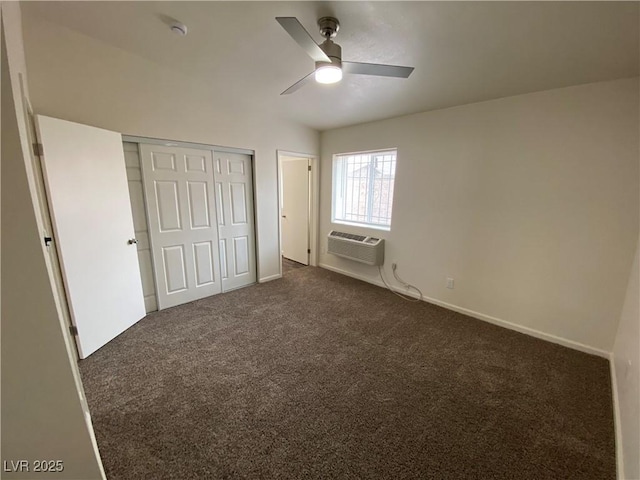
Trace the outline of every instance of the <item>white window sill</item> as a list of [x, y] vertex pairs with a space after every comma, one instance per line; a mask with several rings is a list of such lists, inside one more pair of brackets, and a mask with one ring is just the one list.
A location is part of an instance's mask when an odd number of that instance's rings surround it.
[[339, 220], [332, 220], [332, 224], [340, 225], [344, 225], [368, 229], [384, 231], [390, 231], [390, 226], [386, 226], [369, 224], [355, 222], [351, 222]]

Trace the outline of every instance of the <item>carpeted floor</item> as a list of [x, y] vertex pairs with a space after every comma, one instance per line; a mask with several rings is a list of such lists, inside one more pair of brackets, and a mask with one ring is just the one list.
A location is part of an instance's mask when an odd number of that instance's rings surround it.
[[282, 269], [283, 275], [285, 275], [289, 272], [296, 269], [306, 267], [306, 265], [297, 262], [284, 257], [282, 257]]
[[426, 303], [407, 303], [386, 290], [321, 269], [309, 267], [290, 270], [283, 279], [246, 288], [152, 314], [79, 364], [104, 465], [109, 479], [335, 479], [615, 479], [614, 433], [608, 361], [482, 322]]

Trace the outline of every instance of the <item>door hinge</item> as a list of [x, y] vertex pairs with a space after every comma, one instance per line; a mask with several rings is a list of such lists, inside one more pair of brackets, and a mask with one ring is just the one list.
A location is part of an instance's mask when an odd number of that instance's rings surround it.
[[46, 247], [49, 247], [53, 239], [49, 236], [45, 236], [44, 239], [44, 243]]
[[308, 171], [311, 171], [312, 169], [311, 165], [308, 166]]
[[72, 325], [69, 328], [71, 335], [76, 336], [78, 335], [78, 330], [76, 326]]
[[307, 253], [310, 254], [311, 252], [310, 248], [309, 250], [308, 248]]
[[40, 143], [33, 143], [33, 152], [35, 156], [42, 156], [43, 154], [43, 145]]

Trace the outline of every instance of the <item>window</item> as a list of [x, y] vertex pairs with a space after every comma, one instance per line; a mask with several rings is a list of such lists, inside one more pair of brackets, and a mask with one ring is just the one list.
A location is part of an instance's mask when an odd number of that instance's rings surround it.
[[384, 229], [388, 230], [391, 224], [393, 194], [397, 151], [393, 150], [334, 155], [333, 164], [333, 188], [332, 221], [338, 223], [354, 224]]

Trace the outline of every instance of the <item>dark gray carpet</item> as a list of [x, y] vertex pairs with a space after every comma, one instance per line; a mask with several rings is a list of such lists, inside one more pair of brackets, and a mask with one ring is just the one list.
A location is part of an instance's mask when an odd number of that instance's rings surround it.
[[109, 479], [327, 478], [370, 479], [615, 479], [614, 433], [608, 361], [482, 322], [426, 303], [407, 303], [386, 290], [315, 267], [292, 269], [283, 279], [227, 293], [152, 314], [80, 364], [99, 446]]
[[289, 259], [284, 257], [282, 257], [282, 267], [283, 275], [285, 275], [289, 272], [295, 269], [306, 267], [306, 265], [300, 263]]

